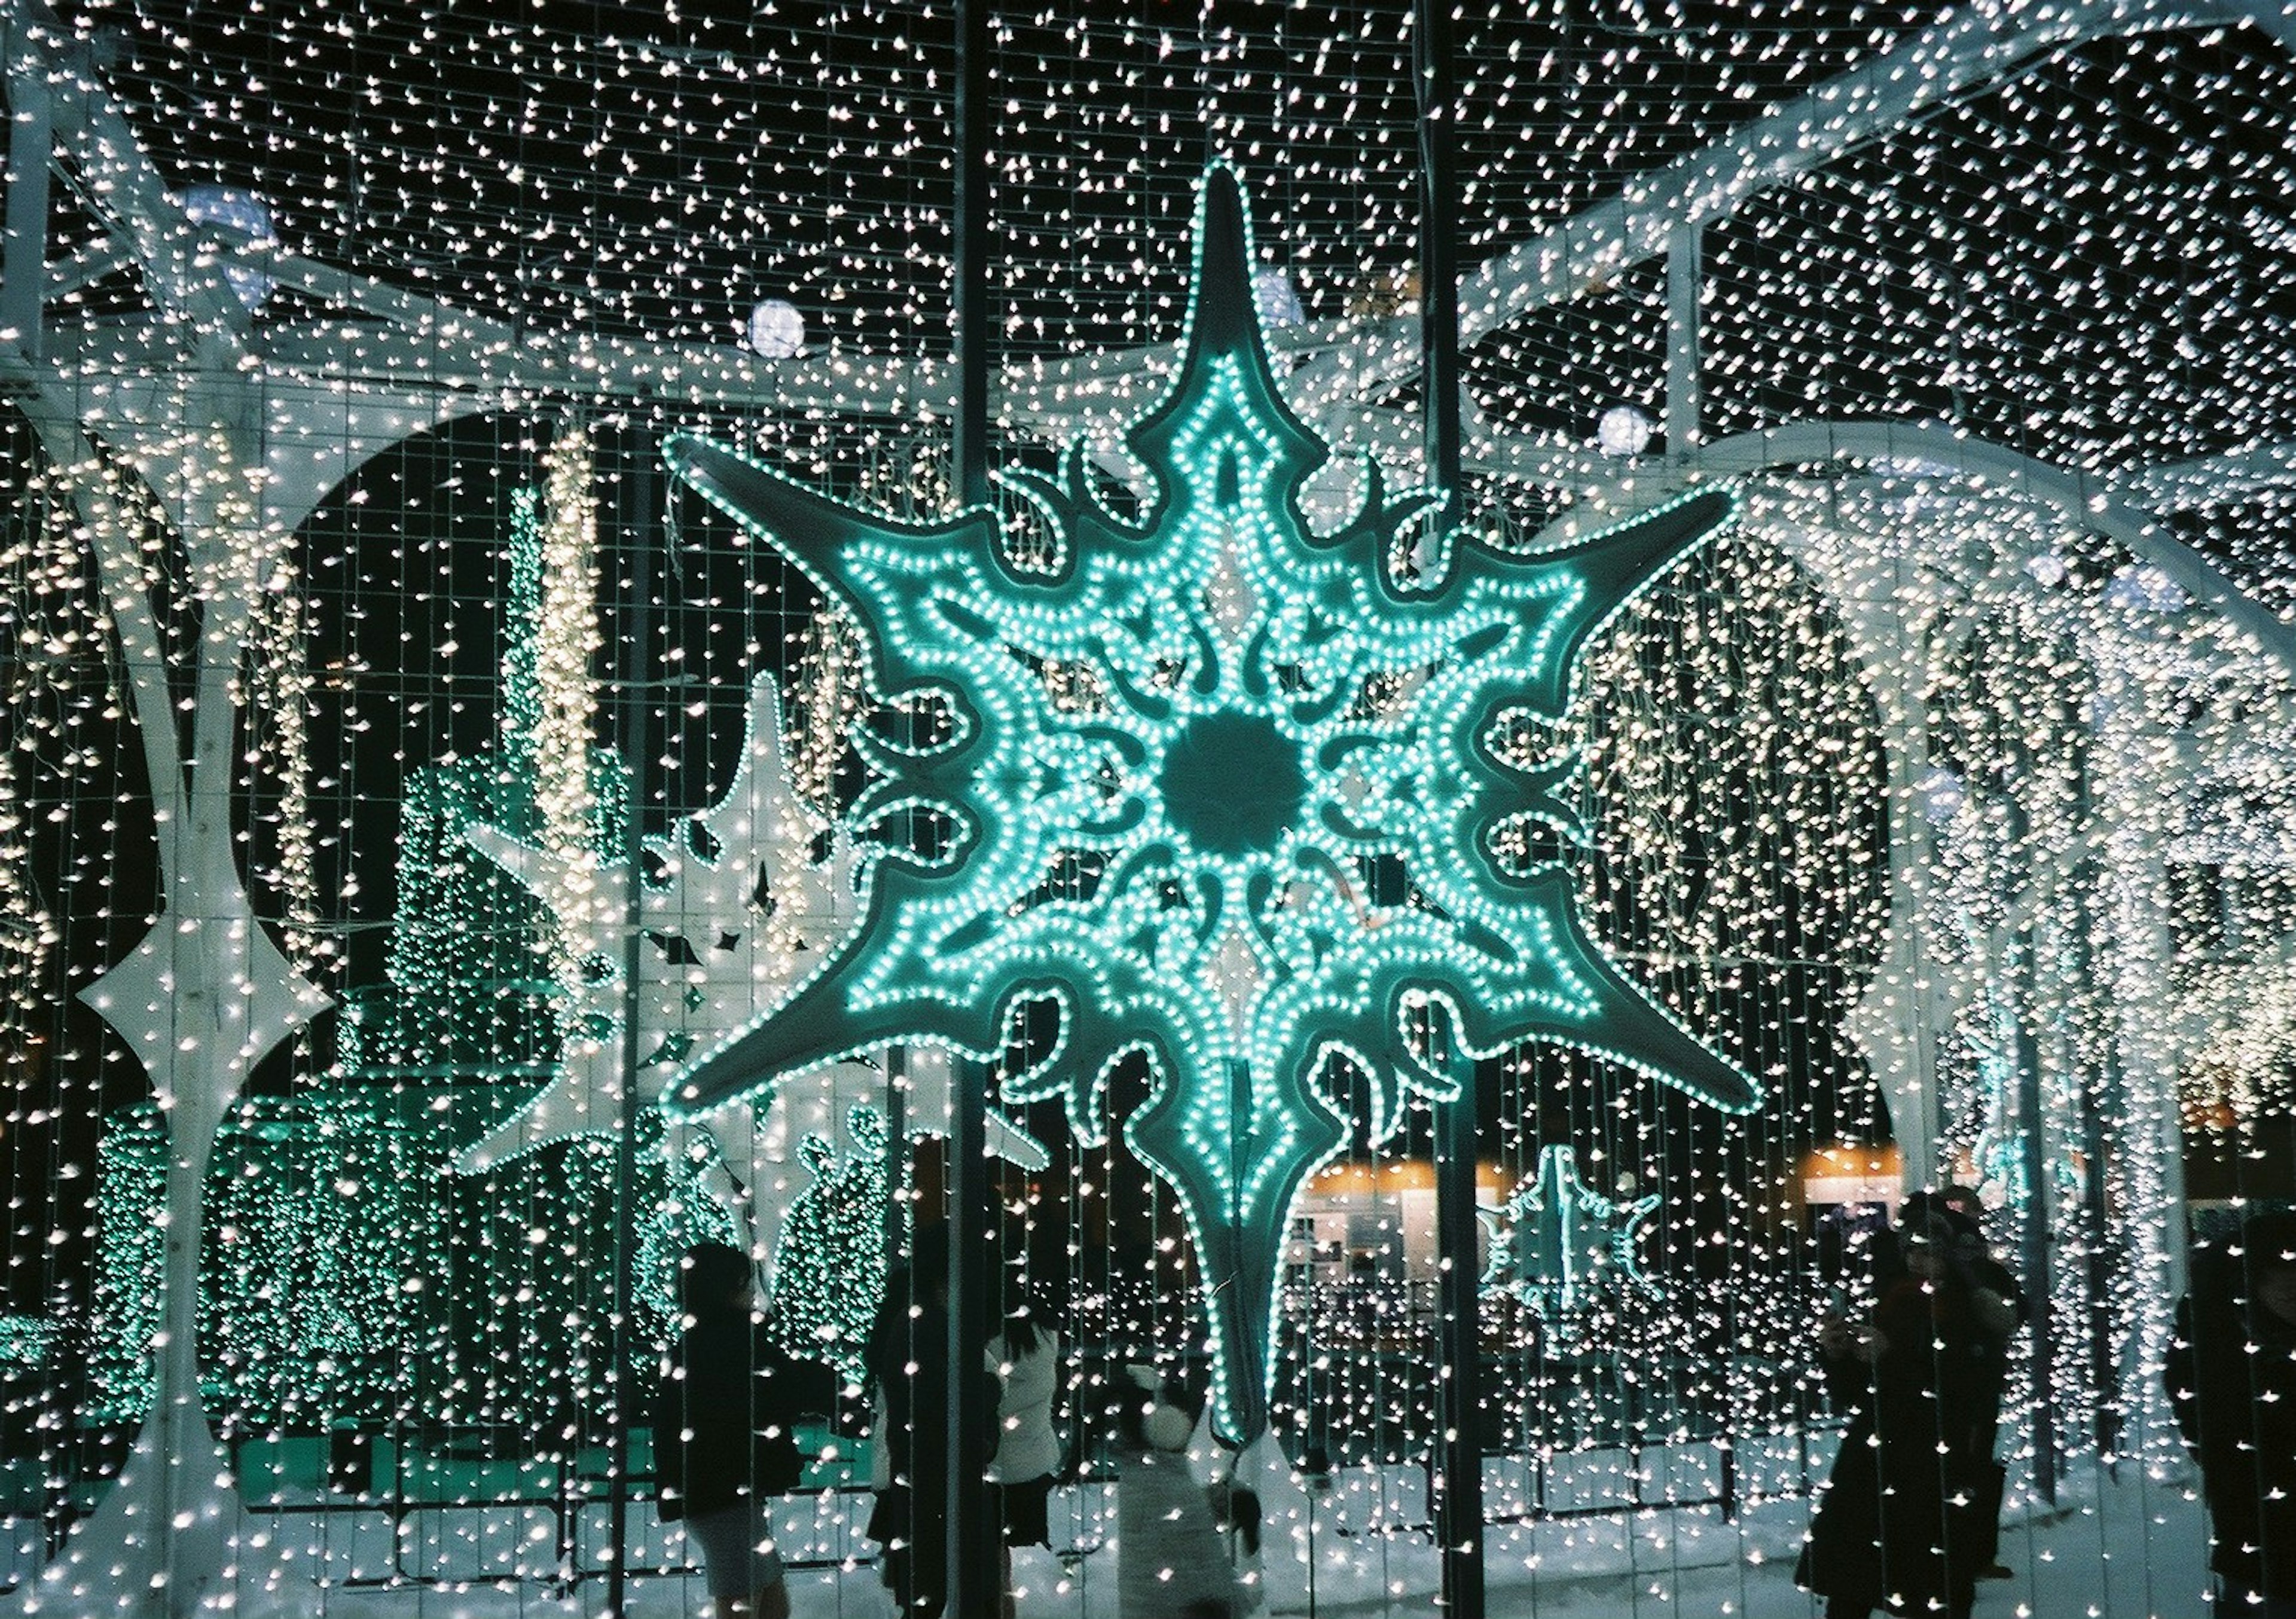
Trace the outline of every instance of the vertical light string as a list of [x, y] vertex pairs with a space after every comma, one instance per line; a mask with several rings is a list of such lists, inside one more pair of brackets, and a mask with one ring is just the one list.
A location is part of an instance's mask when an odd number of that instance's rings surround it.
[[603, 642], [598, 620], [599, 555], [594, 458], [588, 433], [574, 428], [556, 439], [543, 458], [539, 524], [539, 603], [535, 632], [533, 749], [539, 844], [557, 883], [543, 899], [551, 930], [550, 955], [554, 975], [573, 993], [587, 965], [572, 958], [573, 941], [595, 936], [603, 920], [600, 908], [610, 903], [597, 893], [593, 755], [598, 699], [591, 664]]

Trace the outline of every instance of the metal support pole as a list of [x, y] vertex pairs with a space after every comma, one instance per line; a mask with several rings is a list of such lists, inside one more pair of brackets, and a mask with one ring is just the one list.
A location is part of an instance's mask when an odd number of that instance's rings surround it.
[[[982, 1379], [991, 1302], [999, 1272], [995, 1247], [997, 1234], [986, 1156], [986, 1092], [992, 1075], [985, 1064], [954, 1059], [948, 1199], [951, 1255], [947, 1403], [949, 1476], [947, 1481], [948, 1615], [969, 1616], [997, 1613], [1002, 1597], [1001, 1529], [984, 1476], [993, 1449], [996, 1410]], [[959, 502], [975, 507], [988, 502], [988, 370], [994, 331], [987, 277], [989, 192], [988, 166], [988, 46], [987, 0], [956, 0], [955, 154], [953, 238], [955, 396], [952, 476]]]
[[995, 325], [990, 310], [987, 274], [989, 193], [987, 154], [988, 115], [987, 0], [955, 0], [956, 61], [954, 104], [956, 150], [953, 210], [954, 427], [952, 479], [956, 500], [968, 507], [988, 501], [988, 375]]
[[2034, 930], [2030, 923], [2020, 928], [2012, 947], [2010, 978], [2013, 1001], [2013, 1043], [2027, 1199], [2021, 1237], [2021, 1265], [2030, 1310], [2030, 1328], [2036, 1396], [2032, 1420], [2035, 1484], [2045, 1501], [2056, 1500], [2057, 1422], [2051, 1298], [2048, 1169], [2042, 1103], [2041, 1045], [2030, 1028], [2036, 970]]
[[984, 1476], [993, 1454], [996, 1408], [983, 1372], [999, 1279], [996, 1221], [987, 1170], [985, 1097], [992, 1075], [987, 1064], [958, 1060], [954, 1067], [949, 1188], [950, 1284], [948, 1386], [948, 1615], [954, 1618], [997, 1613], [1003, 1588], [1002, 1525]]
[[1458, 280], [1455, 225], [1459, 206], [1456, 179], [1455, 87], [1450, 0], [1414, 0], [1414, 22], [1419, 169], [1422, 346], [1427, 483], [1448, 498], [1440, 518], [1455, 518], [1460, 465]]
[[1483, 1513], [1478, 1239], [1479, 1226], [1475, 1207], [1478, 1131], [1474, 1085], [1440, 1112], [1442, 1144], [1437, 1163], [1441, 1357], [1441, 1494], [1435, 1517], [1440, 1540], [1445, 1607], [1452, 1614], [1478, 1616], [1483, 1612]]
[[626, 942], [623, 964], [625, 997], [620, 1059], [623, 1076], [614, 1174], [615, 1241], [612, 1284], [612, 1375], [617, 1393], [611, 1413], [605, 1611], [610, 1619], [624, 1614], [627, 1603], [631, 1435], [636, 1406], [644, 1397], [645, 1380], [636, 1375], [634, 1337], [634, 1252], [636, 1243], [636, 1177], [640, 1051], [637, 999], [644, 972], [641, 883], [643, 863], [637, 858], [643, 825], [644, 742], [650, 689], [645, 665], [650, 624], [650, 555], [655, 535], [656, 468], [650, 435], [637, 434], [625, 473], [632, 481], [623, 510], [622, 537], [628, 543], [621, 668], [625, 756], [633, 761], [625, 834], [629, 851], [623, 898]]
[[[1442, 1565], [1442, 1605], [1447, 1613], [1479, 1619], [1484, 1611], [1482, 1465], [1477, 1198], [1480, 1088], [1471, 1072], [1458, 1098], [1439, 1108], [1437, 1176], [1440, 1360], [1437, 1470], [1440, 1489], [1434, 1513]], [[1413, 20], [1419, 151], [1423, 367], [1427, 483], [1447, 497], [1440, 519], [1456, 519], [1460, 477], [1458, 279], [1455, 224], [1459, 211], [1455, 165], [1456, 91], [1454, 78], [1451, 0], [1415, 0]]]
[[1666, 375], [1666, 436], [1668, 454], [1677, 456], [1700, 442], [1702, 420], [1700, 298], [1702, 275], [1702, 231], [1696, 225], [1686, 225], [1677, 230], [1669, 244], [1667, 263], [1668, 345]]
[[5, 176], [4, 244], [0, 244], [0, 334], [26, 359], [37, 360], [42, 352], [42, 307], [45, 291], [53, 134], [50, 89], [35, 52], [15, 50], [12, 37], [7, 68], [10, 117]]

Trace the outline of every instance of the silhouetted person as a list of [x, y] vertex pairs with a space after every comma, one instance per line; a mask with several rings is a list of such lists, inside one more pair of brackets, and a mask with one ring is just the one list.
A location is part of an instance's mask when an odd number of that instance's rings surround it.
[[1010, 1548], [1048, 1545], [1048, 1500], [1054, 1477], [1063, 1451], [1053, 1419], [1060, 1383], [1061, 1345], [1058, 1335], [1024, 1296], [1007, 1314], [987, 1349], [987, 1365], [998, 1386], [996, 1440], [988, 1476], [996, 1489], [1005, 1549], [1003, 1564], [1005, 1619], [1014, 1613]]
[[[867, 1363], [882, 1419], [878, 1433], [886, 1474], [865, 1533], [882, 1546], [881, 1574], [904, 1615], [940, 1614], [947, 1604], [947, 1483], [950, 1471], [948, 1436], [949, 1231], [944, 1223], [918, 1231], [908, 1264], [893, 1269], [869, 1340]], [[994, 1408], [999, 1394], [989, 1371], [978, 1370], [983, 1404]]]
[[1833, 1397], [1853, 1412], [1827, 1486], [1818, 1501], [1796, 1575], [1798, 1582], [1826, 1599], [1826, 1619], [1860, 1619], [1876, 1609], [1967, 1619], [1983, 1537], [1969, 1509], [1973, 1483], [1991, 1456], [1981, 1445], [1994, 1343], [2014, 1316], [2005, 1300], [1972, 1287], [1951, 1263], [1953, 1250], [1976, 1235], [1968, 1220], [1920, 1196], [1908, 1199], [1896, 1231], [1903, 1272], [1884, 1278], [1872, 1317], [1861, 1322], [1830, 1315], [1820, 1327], [1819, 1343]]
[[2177, 1337], [2167, 1361], [2166, 1381], [2180, 1425], [2199, 1463], [2213, 1532], [2210, 1566], [2219, 1578], [2223, 1611], [2243, 1619], [2296, 1619], [2296, 1214], [2276, 1213], [2251, 1217], [2233, 1243], [2204, 1246], [2194, 1255], [2190, 1290], [2178, 1307]]
[[1978, 1312], [1980, 1329], [1999, 1328], [1984, 1333], [1987, 1354], [1978, 1410], [1972, 1413], [1979, 1461], [1971, 1517], [1982, 1537], [1975, 1550], [1980, 1579], [2012, 1578], [2012, 1571], [1999, 1562], [1999, 1525], [2006, 1471], [1995, 1458], [2002, 1402], [2006, 1386], [2010, 1348], [2016, 1332], [2030, 1317], [2030, 1305], [2013, 1273], [2001, 1263], [1984, 1236], [1985, 1210], [1974, 1190], [1951, 1184], [1939, 1189], [1934, 1201], [1967, 1219], [1975, 1230], [1957, 1244], [1949, 1261], [1981, 1302], [1987, 1294], [2002, 1302], [2006, 1312], [1981, 1306]]
[[726, 1244], [704, 1243], [689, 1249], [681, 1262], [680, 1296], [686, 1324], [657, 1398], [653, 1432], [661, 1518], [683, 1522], [688, 1537], [701, 1549], [716, 1619], [787, 1619], [791, 1607], [781, 1559], [773, 1544], [772, 1502], [799, 1484], [804, 1460], [794, 1432], [801, 1415], [827, 1410], [833, 1396], [833, 1376], [827, 1368], [793, 1360], [774, 1345], [753, 1309], [754, 1271], [748, 1255]]

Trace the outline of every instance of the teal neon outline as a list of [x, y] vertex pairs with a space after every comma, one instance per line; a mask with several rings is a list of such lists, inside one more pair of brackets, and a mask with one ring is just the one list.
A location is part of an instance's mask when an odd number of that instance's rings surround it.
[[[1575, 1148], [1550, 1145], [1541, 1150], [1537, 1174], [1521, 1183], [1497, 1212], [1489, 1261], [1480, 1281], [1485, 1292], [1511, 1291], [1535, 1306], [1554, 1332], [1566, 1332], [1578, 1306], [1580, 1291], [1599, 1265], [1615, 1265], [1630, 1287], [1655, 1297], [1659, 1289], [1641, 1263], [1637, 1244], [1642, 1229], [1661, 1204], [1655, 1192], [1628, 1202], [1616, 1201], [1587, 1186], [1578, 1170]], [[1533, 1247], [1524, 1245], [1526, 1228], [1532, 1233]]]
[[[864, 863], [860, 923], [775, 1010], [697, 1060], [664, 1103], [675, 1116], [707, 1113], [789, 1075], [895, 1042], [938, 1042], [979, 1062], [1001, 1058], [1014, 1005], [1048, 1000], [1059, 1013], [1054, 1049], [1000, 1081], [1004, 1102], [1059, 1099], [1080, 1141], [1103, 1141], [1106, 1076], [1125, 1055], [1148, 1053], [1151, 1094], [1121, 1122], [1124, 1141], [1177, 1195], [1194, 1247], [1212, 1338], [1215, 1427], [1240, 1443], [1265, 1429], [1281, 1239], [1303, 1185], [1345, 1147], [1351, 1127], [1319, 1083], [1340, 1057], [1371, 1080], [1370, 1141], [1389, 1141], [1410, 1096], [1450, 1100], [1478, 1061], [1538, 1038], [1595, 1051], [1735, 1112], [1755, 1106], [1761, 1089], [1620, 973], [1583, 930], [1567, 871], [1506, 867], [1487, 844], [1493, 829], [1532, 818], [1584, 835], [1562, 795], [1573, 765], [1525, 770], [1496, 756], [1486, 739], [1509, 712], [1561, 717], [1571, 699], [1576, 650], [1660, 570], [1733, 519], [1728, 493], [1700, 489], [1550, 553], [1508, 553], [1465, 530], [1440, 535], [1420, 576], [1398, 580], [1388, 565], [1400, 535], [1447, 505], [1439, 491], [1388, 493], [1367, 460], [1357, 509], [1328, 534], [1310, 531], [1300, 493], [1328, 452], [1282, 400], [1250, 290], [1251, 229], [1235, 171], [1214, 163], [1200, 188], [1181, 368], [1127, 440], [1155, 489], [1136, 521], [1110, 511], [1072, 446], [1055, 476], [1001, 474], [1060, 542], [1047, 564], [1023, 568], [1005, 553], [994, 512], [972, 507], [939, 522], [908, 523], [824, 496], [729, 447], [680, 435], [665, 450], [676, 476], [791, 562], [864, 628], [869, 685], [879, 701], [928, 697], [950, 723], [929, 747], [900, 747], [867, 729], [856, 740], [873, 773], [849, 815], [863, 829], [914, 810], [945, 818], [955, 846], [937, 861], [880, 846]], [[1225, 855], [1193, 848], [1172, 806], [1158, 788], [1162, 760], [1207, 714], [1246, 714], [1298, 746], [1307, 797], [1271, 846]], [[1046, 661], [1089, 666], [1107, 700], [1062, 710], [1033, 671]], [[1408, 904], [1372, 906], [1354, 891], [1359, 862], [1399, 859], [1416, 891]], [[1044, 874], [1074, 854], [1105, 863], [1089, 899], [1047, 897]], [[1407, 710], [1362, 714], [1367, 676], [1424, 674]], [[1233, 1024], [1212, 974], [1248, 958], [1258, 996]], [[1225, 564], [1247, 587], [1249, 611], [1227, 624], [1203, 599]], [[1250, 791], [1249, 760], [1234, 760], [1237, 792]]]

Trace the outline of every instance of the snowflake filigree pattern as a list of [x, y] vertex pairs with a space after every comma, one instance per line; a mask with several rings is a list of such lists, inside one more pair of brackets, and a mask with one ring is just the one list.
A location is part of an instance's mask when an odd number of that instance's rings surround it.
[[1591, 1299], [1608, 1280], [1655, 1299], [1659, 1288], [1644, 1274], [1637, 1247], [1642, 1230], [1660, 1206], [1660, 1198], [1653, 1193], [1628, 1201], [1613, 1200], [1587, 1186], [1580, 1176], [1573, 1148], [1551, 1145], [1542, 1150], [1537, 1175], [1521, 1184], [1495, 1216], [1485, 1216], [1492, 1233], [1491, 1253], [1482, 1280], [1486, 1290], [1510, 1289], [1536, 1307], [1550, 1331], [1567, 1337]]
[[1598, 1051], [1734, 1110], [1756, 1101], [1755, 1082], [1702, 1045], [1607, 961], [1585, 933], [1560, 861], [1510, 856], [1511, 833], [1531, 822], [1575, 838], [1569, 762], [1523, 769], [1493, 742], [1514, 717], [1564, 711], [1576, 650], [1649, 578], [1730, 518], [1730, 495], [1704, 490], [1556, 551], [1525, 557], [1432, 522], [1447, 503], [1438, 491], [1390, 492], [1366, 461], [1356, 511], [1327, 532], [1310, 527], [1301, 493], [1328, 452], [1281, 398], [1253, 304], [1250, 225], [1235, 175], [1215, 166], [1197, 208], [1194, 284], [1177, 381], [1128, 438], [1154, 485], [1136, 518], [1115, 511], [1076, 446], [1059, 478], [1004, 474], [1054, 541], [1045, 555], [1016, 556], [990, 511], [911, 524], [817, 495], [722, 445], [681, 437], [668, 450], [676, 475], [802, 568], [863, 630], [876, 697], [938, 717], [919, 743], [881, 727], [857, 739], [873, 773], [851, 815], [863, 835], [931, 822], [950, 831], [944, 847], [871, 838], [859, 924], [783, 1003], [695, 1063], [666, 1105], [703, 1114], [787, 1075], [898, 1040], [933, 1040], [981, 1059], [1004, 1057], [1015, 1008], [1050, 1002], [1060, 1037], [1000, 1080], [1005, 1102], [1058, 1098], [1080, 1140], [1102, 1140], [1110, 1070], [1144, 1051], [1154, 1083], [1120, 1124], [1129, 1148], [1171, 1188], [1187, 1219], [1214, 1347], [1214, 1419], [1224, 1436], [1246, 1443], [1264, 1429], [1280, 1238], [1305, 1180], [1341, 1149], [1351, 1128], [1324, 1082], [1338, 1061], [1367, 1079], [1374, 1142], [1392, 1135], [1407, 1095], [1451, 1100], [1476, 1060], [1535, 1038]]

